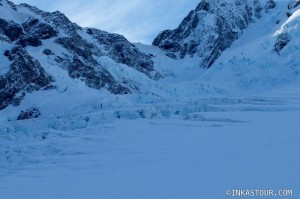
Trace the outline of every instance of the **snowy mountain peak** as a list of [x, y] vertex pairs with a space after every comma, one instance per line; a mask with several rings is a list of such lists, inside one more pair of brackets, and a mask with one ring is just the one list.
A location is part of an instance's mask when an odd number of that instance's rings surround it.
[[[1, 60], [5, 60], [0, 68], [5, 68], [9, 70], [1, 70], [0, 82], [5, 82], [9, 79], [11, 74], [10, 70], [14, 67], [4, 52], [14, 51], [16, 48], [20, 51], [19, 58], [35, 64], [30, 64], [34, 71], [40, 71], [39, 67], [46, 68], [46, 64], [58, 67], [55, 73], [51, 73], [50, 70], [43, 71], [44, 76], [57, 76], [64, 71], [68, 72], [69, 78], [81, 80], [89, 87], [95, 89], [99, 89], [103, 88], [114, 94], [125, 94], [137, 92], [139, 89], [137, 85], [132, 83], [128, 84], [126, 78], [120, 79], [116, 79], [101, 63], [101, 58], [106, 57], [110, 58], [116, 64], [123, 64], [127, 67], [132, 68], [149, 77], [156, 80], [162, 77], [159, 73], [155, 71], [151, 57], [141, 52], [123, 36], [109, 33], [95, 29], [83, 28], [72, 22], [62, 13], [58, 11], [52, 13], [42, 11], [35, 7], [27, 4], [14, 5], [11, 1], [2, 0], [0, 8], [0, 28]], [[21, 84], [16, 80], [7, 84], [1, 84], [0, 91], [0, 107], [4, 108], [16, 98], [32, 91], [32, 89], [25, 89], [32, 83], [29, 81]], [[14, 70], [16, 76], [21, 76], [20, 79], [27, 79], [26, 75], [20, 71]], [[53, 78], [57, 85], [60, 80]], [[22, 68], [22, 62], [18, 62], [20, 68]], [[33, 90], [39, 90], [39, 86]]]
[[189, 14], [175, 30], [167, 30], [160, 33], [154, 41], [153, 45], [157, 46], [166, 51], [167, 55], [175, 59], [179, 58], [182, 59], [188, 56], [192, 57], [197, 56], [201, 58], [201, 63], [198, 63], [204, 68], [209, 68], [221, 54], [225, 50], [236, 40], [237, 40], [247, 26], [255, 21], [255, 18], [260, 18], [267, 12], [276, 7], [276, 3], [272, 0], [265, 1], [253, 0], [255, 1], [243, 0], [230, 1], [224, 0], [210, 0], [212, 1], [202, 0], [198, 5], [195, 10], [192, 10]]
[[[177, 29], [162, 32], [154, 41], [155, 46], [130, 43], [125, 37], [92, 28], [83, 28], [72, 22], [61, 12], [45, 12], [26, 4], [16, 5], [6, 0], [0, 0], [0, 199], [186, 199], [287, 198], [297, 198], [300, 192], [299, 175], [300, 161], [299, 157], [300, 75], [300, 0], [201, 0], [198, 6], [188, 14]], [[138, 1], [131, 0], [125, 5], [117, 5], [117, 12], [126, 10]], [[109, 1], [88, 1], [101, 4]], [[157, 2], [147, 1], [157, 7]], [[83, 5], [87, 9], [92, 5]]]
[[[196, 8], [189, 13], [176, 29], [163, 31], [154, 41], [154, 46], [130, 43], [125, 37], [93, 28], [83, 28], [72, 22], [61, 12], [46, 12], [27, 4], [16, 5], [6, 0], [1, 0], [0, 12], [0, 109], [4, 116], [0, 120], [13, 120], [30, 116], [63, 117], [67, 114], [75, 115], [101, 111], [103, 107], [107, 112], [100, 118], [121, 117], [125, 115], [130, 118], [147, 117], [169, 117], [173, 115], [185, 115], [192, 111], [205, 111], [210, 100], [202, 100], [207, 96], [214, 96], [212, 101], [217, 104], [220, 95], [239, 95], [258, 92], [279, 86], [297, 82], [300, 74], [299, 45], [299, 1], [249, 0], [201, 0]], [[24, 117], [19, 117], [20, 113], [25, 113]], [[197, 107], [198, 101], [203, 105]]]

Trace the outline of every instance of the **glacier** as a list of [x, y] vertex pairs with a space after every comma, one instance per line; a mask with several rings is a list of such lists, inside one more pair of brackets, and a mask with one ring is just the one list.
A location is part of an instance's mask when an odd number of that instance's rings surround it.
[[[27, 4], [16, 5], [6, 0], [0, 0], [0, 198], [9, 199], [51, 199], [55, 198], [90, 199], [102, 198], [109, 199], [212, 198], [229, 198], [225, 191], [235, 189], [292, 189], [294, 194], [291, 198], [297, 197], [299, 191], [299, 167], [300, 135], [297, 130], [299, 125], [300, 105], [299, 13], [300, 5], [298, 0], [281, 1], [277, 0], [236, 0], [201, 0], [198, 7], [187, 16], [176, 30], [163, 31], [154, 41], [154, 46], [131, 42], [122, 36], [87, 27], [81, 27], [73, 23], [60, 12], [47, 13]], [[218, 32], [215, 26], [221, 18], [227, 27]], [[231, 33], [235, 35], [224, 43], [220, 43], [220, 38], [226, 38]], [[172, 42], [177, 43], [180, 48], [167, 48]]]

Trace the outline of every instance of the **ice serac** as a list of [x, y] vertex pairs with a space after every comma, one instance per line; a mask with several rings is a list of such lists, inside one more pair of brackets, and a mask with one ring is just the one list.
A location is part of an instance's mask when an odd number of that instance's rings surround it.
[[263, 1], [257, 0], [201, 0], [196, 9], [191, 11], [178, 27], [174, 30], [165, 30], [158, 35], [153, 42], [153, 45], [165, 50], [168, 56], [175, 59], [182, 59], [188, 56], [192, 57], [197, 56], [201, 58], [201, 62], [200, 65], [204, 68], [209, 68], [221, 54], [225, 50], [230, 47], [233, 42], [238, 39], [242, 32], [249, 24], [254, 22], [258, 18], [262, 17], [263, 13], [267, 12], [276, 7], [276, 3], [272, 0]]

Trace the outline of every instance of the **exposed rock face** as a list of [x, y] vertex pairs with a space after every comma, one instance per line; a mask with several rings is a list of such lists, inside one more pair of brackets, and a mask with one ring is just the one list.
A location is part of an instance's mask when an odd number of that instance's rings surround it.
[[30, 46], [35, 46], [33, 47], [41, 46], [42, 44], [41, 40], [49, 39], [57, 36], [58, 32], [48, 24], [42, 23], [37, 19], [29, 18], [26, 22], [22, 24], [22, 27], [25, 32], [25, 35], [21, 37], [19, 41], [16, 43], [22, 45], [23, 47]]
[[288, 7], [290, 11], [291, 10], [299, 6], [300, 6], [300, 0], [292, 0], [289, 5]]
[[243, 31], [250, 23], [254, 22], [255, 18], [261, 18], [263, 10], [268, 11], [276, 6], [275, 2], [273, 0], [269, 0], [266, 5], [261, 5], [259, 0], [248, 1], [246, 0], [237, 0], [233, 1], [225, 0], [201, 0], [196, 9], [191, 11], [188, 15], [182, 22], [179, 27], [174, 30], [167, 30], [160, 33], [154, 41], [153, 45], [158, 46], [167, 52], [167, 55], [175, 59], [179, 58], [182, 59], [188, 56], [198, 56], [202, 59], [200, 65], [205, 68], [209, 68], [224, 50], [231, 46], [234, 41], [239, 38]]
[[[128, 87], [121, 82], [117, 82], [109, 72], [95, 60], [94, 56], [100, 57], [103, 56], [108, 56], [118, 63], [123, 63], [145, 74], [151, 78], [156, 79], [161, 77], [154, 69], [153, 63], [150, 57], [141, 52], [132, 44], [121, 35], [114, 34], [110, 34], [106, 32], [95, 29], [84, 29], [72, 22], [63, 14], [59, 12], [48, 13], [26, 4], [21, 4], [21, 7], [27, 8], [38, 15], [43, 17], [44, 21], [48, 23], [42, 29], [51, 33], [48, 37], [56, 36], [56, 32], [62, 33], [67, 36], [62, 37], [58, 36], [55, 42], [60, 45], [68, 51], [70, 55], [56, 56], [55, 61], [62, 67], [67, 70], [72, 78], [78, 78], [82, 80], [90, 87], [98, 89], [103, 87], [108, 89], [112, 94], [125, 94], [133, 92]], [[36, 26], [36, 19], [32, 19], [26, 23], [26, 27]], [[37, 35], [46, 35], [44, 34], [40, 34], [40, 30]], [[89, 40], [94, 40], [97, 42], [92, 42]], [[44, 40], [48, 38], [40, 38]], [[85, 37], [82, 36], [86, 33]]]
[[22, 110], [17, 119], [18, 120], [25, 120], [30, 119], [37, 118], [41, 115], [40, 111], [36, 108], [33, 107], [24, 111]]
[[[299, 30], [300, 20], [299, 14], [296, 13], [296, 10], [299, 9], [300, 5], [300, 0], [293, 0], [289, 3], [288, 8], [287, 16], [290, 17], [291, 17], [287, 22], [282, 25], [280, 30], [276, 32], [276, 36], [277, 36], [275, 45], [274, 46], [274, 50], [279, 54], [293, 39], [294, 38], [298, 37], [298, 39], [300, 34]], [[295, 17], [292, 17], [293, 14], [295, 14]]]
[[[96, 57], [107, 56], [114, 60], [115, 62], [125, 64], [145, 74], [155, 80], [161, 78], [161, 75], [155, 71], [153, 62], [149, 56], [141, 52], [123, 36], [89, 28], [82, 28], [76, 24], [71, 22], [65, 15], [57, 11], [52, 13], [42, 11], [35, 7], [27, 4], [15, 5], [11, 2], [7, 0], [0, 0], [0, 6], [4, 6], [5, 12], [11, 12], [7, 15], [0, 15], [0, 42], [4, 42], [11, 45], [4, 54], [0, 56], [5, 56], [12, 61], [9, 71], [0, 77], [0, 110], [6, 107], [10, 104], [18, 105], [23, 97], [29, 92], [49, 87], [53, 79], [44, 70], [42, 65], [35, 59], [30, 54], [26, 47], [30, 46], [42, 49], [42, 56], [47, 56], [49, 62], [54, 65], [57, 65], [66, 70], [71, 78], [83, 80], [87, 86], [96, 89], [104, 88], [114, 94], [126, 94], [138, 91], [138, 88], [133, 88], [132, 85], [126, 85], [126, 81], [119, 82], [97, 61]], [[59, 45], [69, 53], [58, 53], [56, 45]], [[54, 43], [49, 46], [45, 45], [46, 40]], [[6, 18], [6, 16], [14, 15], [18, 17]], [[20, 16], [18, 14], [20, 9], [22, 9]], [[9, 50], [14, 46], [13, 50]]]
[[3, 19], [0, 18], [0, 33], [1, 33], [7, 37], [11, 42], [17, 40], [23, 33], [22, 28], [19, 24], [15, 23], [12, 21], [7, 21]]
[[132, 44], [124, 37], [120, 35], [116, 34], [107, 33], [107, 32], [91, 28], [85, 30], [87, 34], [91, 35], [93, 39], [95, 39], [98, 43], [98, 49], [95, 45], [92, 49], [93, 53], [97, 54], [100, 46], [103, 50], [104, 48], [103, 54], [110, 57], [120, 63], [125, 64], [145, 74], [151, 78], [156, 79], [161, 78], [160, 74], [156, 73], [154, 69], [154, 65], [151, 57], [142, 53]]
[[36, 60], [27, 53], [25, 49], [20, 46], [16, 46], [11, 50], [4, 53], [12, 63], [8, 72], [0, 77], [0, 110], [6, 108], [9, 104], [18, 105], [27, 92], [31, 92], [43, 89], [47, 89], [51, 88], [51, 83], [53, 80], [45, 71], [37, 60]]
[[268, 0], [265, 6], [264, 5], [264, 10], [267, 12], [270, 10], [275, 8], [276, 6], [276, 2], [275, 4], [274, 0]]
[[59, 57], [56, 62], [62, 67], [68, 70], [70, 77], [80, 79], [85, 82], [87, 86], [91, 87], [96, 89], [105, 88], [114, 94], [127, 94], [131, 92], [126, 86], [119, 83], [115, 80], [111, 74], [96, 61], [93, 57], [93, 53], [91, 52], [90, 47], [81, 37], [73, 38], [67, 37], [62, 38], [58, 38], [55, 42], [63, 46], [66, 50], [70, 52], [71, 56], [69, 55], [64, 55], [64, 57]]
[[53, 37], [57, 36], [58, 32], [53, 29], [52, 27], [47, 24], [43, 23], [40, 23], [38, 19], [30, 19], [26, 22], [21, 25], [18, 24], [13, 21], [7, 21], [4, 19], [0, 19], [0, 32], [8, 38], [10, 42], [18, 41], [15, 43], [24, 47], [29, 46], [27, 45], [36, 47], [42, 45], [41, 39], [42, 40], [49, 39]]
[[44, 49], [43, 52], [43, 54], [50, 56], [50, 55], [54, 55], [54, 54], [51, 50], [47, 48], [48, 49]]
[[[84, 29], [73, 23], [63, 14], [59, 12], [49, 13], [41, 11], [34, 7], [26, 4], [21, 5], [28, 8], [37, 14], [41, 15], [43, 19], [56, 29], [59, 30], [69, 36], [70, 39], [64, 38], [60, 38], [55, 41], [60, 44], [69, 51], [75, 52], [78, 56], [82, 56], [86, 59], [87, 58], [93, 64], [95, 64], [95, 60], [92, 58], [92, 55], [99, 56], [108, 56], [115, 61], [119, 63], [125, 64], [145, 74], [151, 78], [156, 79], [160, 78], [162, 76], [154, 71], [154, 66], [153, 62], [150, 57], [141, 52], [123, 36], [116, 34], [111, 34], [104, 31], [99, 30], [91, 28]], [[91, 39], [97, 42], [93, 44], [81, 36], [84, 31]]]
[[274, 49], [277, 53], [281, 53], [280, 52], [291, 40], [291, 36], [286, 32], [279, 34], [277, 38], [277, 40], [275, 44]]

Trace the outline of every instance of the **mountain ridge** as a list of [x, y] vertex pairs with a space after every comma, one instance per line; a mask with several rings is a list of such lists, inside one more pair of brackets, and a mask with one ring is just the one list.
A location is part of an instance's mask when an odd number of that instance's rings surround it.
[[[197, 46], [191, 51], [182, 50], [184, 57], [180, 58], [180, 47], [178, 53], [154, 46], [130, 43], [125, 37], [92, 28], [83, 28], [72, 22], [63, 14], [57, 11], [52, 13], [42, 11], [35, 7], [25, 4], [16, 5], [6, 0], [1, 0], [0, 11], [0, 60], [0, 94], [5, 97], [0, 98], [0, 106], [4, 115], [2, 119], [15, 120], [22, 111], [39, 110], [42, 116], [62, 116], [69, 112], [84, 113], [95, 109], [101, 111], [101, 106], [110, 109], [117, 109], [129, 106], [157, 106], [165, 110], [165, 103], [169, 102], [171, 108], [173, 103], [188, 104], [201, 98], [213, 96], [239, 95], [260, 92], [297, 81], [300, 63], [297, 57], [298, 52], [299, 36], [299, 0], [293, 0], [286, 2], [265, 0], [261, 1], [255, 0], [237, 0], [234, 4], [227, 0], [213, 0], [208, 5], [206, 0], [201, 0], [195, 11], [191, 12], [179, 26], [178, 32], [184, 34], [187, 30], [187, 41], [192, 46], [194, 37], [198, 36], [206, 41], [199, 51]], [[12, 78], [12, 68], [16, 51], [12, 49], [18, 49], [22, 56], [27, 59], [31, 66], [30, 70], [15, 70], [17, 79]], [[219, 28], [219, 33], [215, 33], [217, 21], [222, 24]], [[171, 115], [172, 110], [166, 110], [165, 116]], [[143, 111], [139, 110], [138, 115], [142, 116]], [[204, 53], [200, 58], [196, 53]], [[213, 7], [216, 3], [224, 2], [217, 6]], [[120, 117], [119, 113], [115, 113], [116, 117]], [[220, 21], [221, 16], [227, 16]], [[178, 37], [173, 41], [178, 43]], [[208, 65], [201, 65], [205, 61]]]
[[202, 59], [199, 65], [205, 68], [209, 68], [221, 54], [225, 50], [230, 47], [233, 42], [238, 39], [242, 32], [249, 24], [262, 17], [263, 11], [266, 13], [271, 9], [275, 8], [276, 4], [273, 0], [269, 0], [263, 3], [258, 0], [251, 1], [245, 0], [238, 0], [233, 3], [233, 1], [216, 0], [208, 1], [202, 0], [198, 5], [194, 11], [193, 9], [175, 30], [166, 30], [160, 33], [153, 41], [153, 45], [167, 51], [166, 55], [175, 59], [179, 58], [182, 59], [187, 56], [198, 56]]
[[[35, 7], [27, 4], [21, 4], [17, 6], [10, 1], [2, 0], [1, 3], [2, 11], [2, 15], [10, 16], [10, 19], [0, 19], [0, 35], [1, 41], [20, 47], [23, 52], [27, 51], [25, 47], [44, 47], [43, 54], [53, 61], [53, 63], [68, 71], [71, 78], [80, 79], [85, 82], [87, 86], [97, 89], [105, 88], [112, 93], [117, 94], [125, 94], [137, 92], [136, 87], [132, 88], [125, 83], [116, 81], [112, 75], [102, 66], [95, 60], [93, 56], [108, 56], [118, 63], [122, 63], [139, 71], [154, 79], [158, 79], [163, 76], [154, 71], [153, 63], [150, 57], [141, 52], [123, 36], [89, 28], [83, 28], [72, 22], [63, 14], [58, 11], [51, 13], [42, 11]], [[56, 49], [52, 50], [46, 47], [44, 42], [51, 40], [66, 50], [61, 55], [56, 55]], [[20, 92], [24, 91], [23, 97], [27, 90], [20, 88], [18, 93], [12, 92], [9, 95], [16, 95]], [[6, 75], [1, 75], [1, 82], [5, 81]], [[2, 108], [6, 106], [3, 99], [0, 102]], [[3, 90], [0, 90], [2, 96], [8, 92]]]

